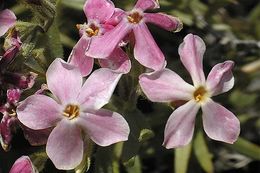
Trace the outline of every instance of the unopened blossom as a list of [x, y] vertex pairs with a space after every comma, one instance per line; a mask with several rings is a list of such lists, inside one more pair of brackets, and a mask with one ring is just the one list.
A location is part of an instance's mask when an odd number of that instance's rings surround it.
[[17, 31], [15, 29], [11, 29], [11, 31], [10, 29], [6, 38], [5, 37], [4, 47], [3, 47], [5, 51], [0, 60], [0, 68], [2, 72], [4, 67], [5, 69], [6, 67], [6, 66], [10, 64], [14, 59], [17, 54], [20, 50], [22, 42], [21, 41]]
[[5, 10], [0, 11], [0, 37], [4, 35], [8, 30], [9, 29], [14, 26], [16, 21], [16, 17], [14, 13], [10, 10], [9, 9], [5, 9]]
[[49, 90], [53, 93], [53, 98], [44, 95], [38, 94], [30, 96], [21, 103], [17, 109], [18, 119], [26, 126], [35, 130], [45, 129], [54, 127], [48, 139], [46, 149], [47, 154], [57, 168], [65, 170], [73, 169], [79, 165], [83, 158], [84, 143], [84, 139], [90, 139], [100, 146], [107, 146], [120, 141], [124, 141], [128, 139], [129, 131], [129, 126], [123, 117], [119, 114], [102, 108], [105, 104], [107, 104], [115, 88], [120, 76], [108, 69], [102, 68], [93, 72], [84, 83], [80, 72], [78, 68], [70, 64], [65, 62], [61, 59], [56, 59], [49, 67], [46, 74], [47, 85]]
[[15, 88], [17, 89], [9, 89], [7, 90], [6, 99], [7, 100], [5, 104], [0, 106], [0, 111], [3, 115], [3, 116], [0, 122], [0, 143], [4, 151], [9, 151], [11, 147], [11, 143], [14, 135], [16, 131], [18, 128], [22, 128], [24, 136], [28, 140], [31, 145], [36, 146], [42, 145], [46, 144], [48, 136], [49, 136], [51, 129], [37, 130], [33, 130], [26, 127], [18, 121], [16, 114], [16, 108], [19, 103], [20, 98], [22, 91], [22, 90]]
[[38, 170], [35, 168], [30, 159], [28, 156], [23, 156], [19, 158], [18, 158], [13, 165], [9, 173], [38, 173]]
[[186, 145], [191, 141], [194, 131], [195, 117], [200, 107], [202, 110], [202, 117], [204, 130], [209, 137], [215, 140], [222, 141], [228, 143], [232, 143], [236, 141], [240, 132], [240, 125], [239, 121], [233, 113], [218, 103], [214, 102], [211, 98], [212, 97], [228, 91], [234, 86], [234, 78], [231, 71], [234, 65], [234, 61], [225, 61], [224, 63], [220, 63], [214, 66], [206, 79], [203, 70], [202, 60], [206, 48], [202, 39], [195, 35], [189, 34], [184, 38], [184, 42], [180, 45], [179, 50], [181, 61], [190, 74], [194, 85], [187, 84], [179, 75], [167, 68], [157, 72], [148, 74], [143, 74], [138, 78], [142, 89], [145, 94], [151, 101], [158, 102], [166, 102], [185, 101], [186, 103], [179, 107], [172, 113], [167, 122], [164, 135], [164, 140], [163, 145], [167, 148], [173, 148]]
[[175, 31], [179, 30], [182, 26], [181, 22], [177, 18], [161, 13], [147, 13], [144, 11], [152, 9], [159, 8], [158, 1], [154, 0], [138, 0], [136, 4], [132, 10], [128, 12], [122, 11], [119, 17], [121, 20], [119, 24], [115, 28], [110, 31], [105, 33], [102, 37], [94, 38], [91, 42], [89, 47], [86, 52], [87, 56], [104, 59], [109, 56], [118, 45], [120, 41], [122, 41], [126, 35], [133, 32], [135, 45], [134, 46], [134, 55], [135, 59], [145, 66], [154, 70], [158, 70], [162, 69], [165, 65], [165, 58], [163, 54], [153, 38], [146, 24], [147, 23], [152, 23], [161, 27], [169, 31]]
[[[81, 37], [77, 44], [75, 45], [71, 54], [68, 61], [72, 64], [80, 68], [81, 74], [85, 76], [89, 75], [93, 68], [94, 59], [90, 56], [85, 56], [85, 52], [92, 40], [92, 38], [100, 37], [106, 32], [112, 29], [118, 22], [117, 16], [120, 11], [115, 7], [112, 1], [108, 0], [87, 0], [83, 8], [86, 17], [88, 21], [87, 23], [77, 25]], [[126, 53], [118, 46], [117, 46], [112, 52], [108, 59], [104, 60], [100, 60], [101, 67], [108, 68], [120, 73], [127, 73], [130, 71], [131, 65], [130, 61]]]

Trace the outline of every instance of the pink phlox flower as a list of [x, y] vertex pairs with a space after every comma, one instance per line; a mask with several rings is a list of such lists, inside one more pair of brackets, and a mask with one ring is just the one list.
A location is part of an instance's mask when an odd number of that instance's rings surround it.
[[53, 93], [53, 98], [39, 94], [32, 95], [27, 98], [18, 106], [17, 111], [18, 119], [26, 126], [35, 130], [46, 129], [52, 127], [54, 127], [47, 141], [46, 150], [47, 154], [57, 168], [65, 170], [73, 169], [80, 164], [83, 158], [84, 146], [84, 139], [90, 139], [100, 146], [107, 146], [120, 141], [125, 141], [128, 139], [129, 131], [129, 126], [125, 119], [120, 114], [101, 108], [108, 103], [113, 92], [122, 74], [119, 74], [105, 68], [98, 69], [91, 74], [84, 83], [80, 72], [78, 68], [70, 64], [65, 62], [61, 59], [56, 59], [49, 67], [46, 73], [46, 77], [48, 88]]
[[214, 102], [211, 97], [228, 91], [234, 86], [234, 78], [231, 70], [234, 65], [234, 61], [225, 61], [224, 63], [220, 63], [214, 66], [206, 79], [203, 70], [202, 60], [206, 48], [202, 39], [195, 35], [189, 34], [184, 38], [184, 42], [179, 47], [179, 54], [183, 64], [190, 74], [194, 85], [193, 86], [187, 83], [177, 74], [169, 69], [165, 68], [160, 71], [148, 74], [142, 74], [139, 78], [139, 82], [144, 93], [151, 101], [158, 102], [166, 102], [185, 101], [185, 104], [179, 107], [172, 113], [167, 122], [164, 135], [164, 140], [163, 145], [167, 148], [171, 148], [180, 147], [186, 145], [191, 141], [194, 131], [195, 117], [199, 109], [202, 108], [202, 115], [204, 131], [212, 139], [228, 143], [232, 143], [236, 141], [240, 132], [240, 125], [239, 121], [234, 114], [218, 103]]
[[13, 165], [9, 173], [38, 173], [38, 171], [33, 164], [28, 156], [23, 156], [19, 158], [18, 158]]
[[14, 13], [10, 10], [9, 9], [5, 9], [5, 10], [0, 11], [0, 37], [2, 37], [9, 29], [15, 25], [16, 21], [16, 17]]
[[[80, 24], [82, 25], [77, 25], [81, 37], [77, 44], [75, 45], [69, 58], [68, 62], [80, 68], [81, 75], [85, 76], [89, 75], [93, 68], [94, 60], [91, 56], [85, 56], [85, 52], [94, 37], [99, 37], [108, 31], [114, 28], [114, 26], [119, 22], [118, 16], [120, 16], [120, 10], [114, 7], [113, 1], [107, 0], [87, 0], [85, 4], [83, 9], [85, 13], [88, 23]], [[131, 65], [130, 61], [126, 53], [118, 46], [112, 50], [111, 54], [108, 59], [99, 61], [101, 67], [109, 68], [119, 73], [127, 73], [130, 71]]]
[[135, 6], [132, 11], [126, 12], [122, 11], [118, 18], [122, 20], [119, 23], [115, 28], [108, 32], [106, 32], [102, 37], [93, 38], [86, 52], [86, 56], [94, 57], [103, 59], [108, 57], [118, 45], [128, 34], [133, 32], [135, 40], [134, 52], [134, 56], [136, 60], [144, 66], [150, 68], [154, 70], [158, 70], [163, 69], [166, 63], [165, 58], [163, 54], [160, 49], [155, 42], [146, 24], [147, 23], [152, 23], [157, 25], [169, 31], [175, 31], [180, 29], [182, 25], [180, 21], [176, 18], [162, 13], [146, 13], [145, 10], [159, 8], [158, 1], [154, 0], [138, 0]]

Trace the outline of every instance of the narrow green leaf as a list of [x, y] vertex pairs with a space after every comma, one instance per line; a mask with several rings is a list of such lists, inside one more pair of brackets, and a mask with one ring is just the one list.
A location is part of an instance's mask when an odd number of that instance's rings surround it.
[[112, 146], [104, 147], [98, 147], [96, 154], [95, 152], [95, 157], [96, 161], [94, 167], [95, 165], [95, 173], [113, 173], [113, 144]]
[[132, 111], [124, 112], [125, 118], [129, 124], [131, 129], [128, 141], [124, 142], [122, 153], [121, 157], [123, 162], [126, 166], [132, 166], [135, 156], [137, 155], [140, 148], [142, 142], [152, 137], [153, 136], [153, 132], [149, 129], [148, 125], [144, 116], [141, 111], [136, 110]]
[[128, 173], [142, 173], [141, 166], [141, 162], [139, 156], [136, 156], [134, 161], [134, 165], [131, 167], [127, 167], [126, 169]]
[[152, 130], [148, 129], [142, 129], [140, 133], [140, 135], [138, 139], [140, 142], [146, 141], [147, 140], [153, 137], [154, 137], [154, 132]]
[[199, 131], [198, 131], [195, 138], [193, 147], [195, 155], [200, 165], [203, 169], [205, 172], [209, 173], [213, 173], [214, 167], [213, 168], [212, 157], [213, 157], [211, 153], [209, 151], [206, 143], [203, 136], [203, 132], [201, 130]]
[[30, 155], [30, 159], [31, 159], [33, 164], [37, 169], [40, 173], [44, 168], [46, 162], [48, 158], [48, 157], [45, 151], [41, 151], [43, 152], [39, 152], [33, 153], [34, 154]]
[[260, 146], [257, 145], [246, 140], [246, 139], [239, 137], [237, 141], [232, 145], [227, 145], [231, 148], [242, 154], [243, 154], [251, 158], [256, 160], [260, 160]]
[[188, 165], [190, 157], [191, 152], [191, 148], [192, 144], [190, 142], [190, 144], [182, 148], [178, 148], [175, 150], [174, 167], [176, 173], [186, 173], [188, 169]]

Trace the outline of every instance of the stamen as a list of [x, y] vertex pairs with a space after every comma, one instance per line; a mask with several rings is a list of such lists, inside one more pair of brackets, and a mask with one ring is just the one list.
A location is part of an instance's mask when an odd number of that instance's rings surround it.
[[143, 16], [138, 12], [134, 12], [130, 14], [127, 16], [127, 19], [130, 23], [137, 24], [142, 20]]
[[85, 31], [88, 35], [90, 37], [98, 35], [99, 31], [99, 27], [93, 24], [89, 24], [91, 25], [87, 28], [86, 29]]
[[70, 120], [71, 120], [79, 116], [80, 109], [78, 105], [74, 105], [70, 104], [69, 105], [68, 104], [62, 114]]
[[200, 102], [204, 100], [207, 94], [207, 93], [206, 89], [202, 86], [200, 86], [200, 87], [196, 89], [193, 95], [196, 102]]

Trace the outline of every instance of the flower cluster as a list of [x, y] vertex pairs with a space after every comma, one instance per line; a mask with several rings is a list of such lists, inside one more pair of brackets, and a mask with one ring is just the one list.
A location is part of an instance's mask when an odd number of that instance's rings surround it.
[[[133, 68], [134, 63], [130, 62], [131, 54], [125, 51], [129, 45], [133, 50], [133, 56], [146, 71], [142, 71], [139, 77], [139, 84], [146, 97], [153, 102], [163, 102], [172, 103], [180, 101], [184, 104], [175, 109], [168, 119], [165, 129], [163, 145], [168, 149], [187, 145], [192, 140], [195, 124], [195, 117], [201, 107], [202, 111], [203, 126], [206, 133], [212, 139], [232, 144], [238, 137], [240, 130], [239, 121], [233, 113], [211, 99], [212, 97], [228, 91], [234, 86], [234, 78], [231, 72], [235, 62], [229, 61], [215, 65], [212, 69], [207, 78], [205, 78], [202, 61], [206, 47], [202, 39], [198, 35], [189, 34], [184, 38], [184, 42], [179, 47], [180, 60], [191, 76], [194, 85], [187, 83], [176, 73], [166, 67], [166, 59], [150, 33], [146, 23], [152, 23], [168, 31], [178, 32], [182, 27], [181, 21], [177, 18], [161, 13], [149, 13], [145, 11], [160, 8], [157, 0], [138, 0], [132, 10], [126, 11], [115, 7], [111, 0], [87, 0], [83, 9], [87, 19], [86, 23], [76, 25], [79, 30], [80, 39], [73, 48], [67, 62], [57, 57], [49, 66], [46, 73], [46, 86], [44, 90], [49, 90], [47, 95], [41, 90], [19, 102], [22, 89], [31, 88], [35, 78], [29, 77], [24, 80], [13, 80], [15, 75], [1, 69], [0, 82], [8, 82], [8, 77], [13, 77], [10, 81], [18, 83], [13, 85], [20, 86], [7, 89], [7, 101], [1, 109], [4, 114], [1, 124], [1, 142], [6, 145], [10, 143], [12, 120], [21, 122], [25, 133], [29, 129], [29, 139], [40, 132], [49, 139], [39, 142], [46, 145], [46, 153], [56, 167], [62, 170], [74, 169], [81, 164], [90, 140], [100, 146], [108, 146], [115, 143], [127, 140], [131, 129], [122, 114], [103, 108], [110, 100], [122, 75], [128, 75]], [[14, 29], [10, 31], [11, 35], [8, 48], [0, 61], [0, 65], [10, 63], [15, 55], [19, 50], [22, 42]], [[0, 13], [0, 20], [5, 22], [0, 28], [0, 36], [3, 36], [8, 29], [14, 26], [15, 16], [10, 10], [5, 10]], [[17, 161], [26, 164], [30, 172], [36, 172], [29, 158], [24, 156]], [[98, 59], [99, 69], [93, 71], [94, 59]], [[14, 166], [11, 170], [19, 170], [22, 166]]]

